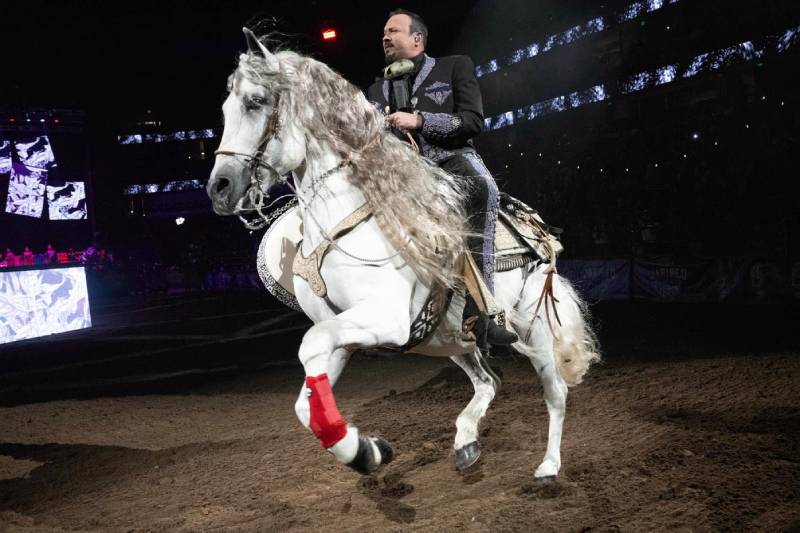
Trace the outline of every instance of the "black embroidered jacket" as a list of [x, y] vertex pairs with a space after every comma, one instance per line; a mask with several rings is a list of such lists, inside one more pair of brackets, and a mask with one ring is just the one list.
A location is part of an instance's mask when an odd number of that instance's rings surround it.
[[[423, 154], [437, 163], [457, 154], [475, 151], [471, 139], [483, 130], [483, 109], [480, 89], [474, 73], [474, 67], [470, 58], [462, 55], [433, 58], [423, 54], [416, 74], [413, 78], [410, 94], [412, 105], [423, 117], [422, 129], [413, 132]], [[368, 88], [367, 97], [382, 112], [387, 106], [394, 112], [394, 101], [389, 81], [380, 79]]]

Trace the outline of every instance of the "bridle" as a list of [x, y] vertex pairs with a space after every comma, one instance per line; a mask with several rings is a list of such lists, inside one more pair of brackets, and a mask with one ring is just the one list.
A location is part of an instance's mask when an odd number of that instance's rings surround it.
[[[264, 159], [264, 154], [269, 143], [280, 134], [280, 120], [279, 116], [280, 92], [275, 95], [275, 104], [255, 151], [251, 154], [231, 150], [217, 149], [214, 155], [223, 155], [242, 158], [246, 160], [251, 171], [250, 185], [247, 191], [237, 203], [235, 212], [240, 213], [244, 211], [256, 211], [260, 218], [251, 221], [238, 214], [245, 227], [252, 231], [261, 229], [268, 225], [290, 206], [301, 204], [307, 207], [306, 203], [293, 185], [286, 179], [285, 174], [279, 171]], [[270, 195], [263, 191], [262, 183], [259, 173], [259, 167], [263, 167], [275, 173], [278, 177], [278, 181], [287, 184], [293, 192], [296, 199], [291, 201], [274, 213], [268, 214], [263, 212], [263, 208], [269, 208], [284, 197], [277, 198], [265, 206], [265, 201]], [[372, 259], [359, 257], [341, 248], [316, 219], [311, 211], [307, 210], [311, 218], [321, 231], [324, 241], [349, 257], [364, 263], [382, 263], [392, 259], [402, 253], [403, 247], [387, 257]], [[321, 184], [332, 174], [351, 165], [354, 152], [345, 157], [335, 166], [326, 171], [312, 181], [313, 200], [317, 193], [314, 183]], [[379, 132], [375, 137], [357, 151], [363, 152], [381, 143], [382, 136]], [[243, 206], [245, 199], [249, 199], [253, 207], [249, 209]]]
[[242, 196], [237, 203], [236, 209], [239, 213], [246, 210], [243, 205], [245, 199], [249, 199], [253, 208], [261, 218], [251, 222], [238, 214], [240, 219], [248, 229], [253, 230], [261, 229], [271, 221], [262, 209], [269, 206], [264, 205], [265, 196], [259, 171], [260, 167], [277, 174], [279, 182], [286, 182], [285, 173], [281, 173], [271, 164], [264, 159], [267, 146], [273, 139], [278, 137], [280, 130], [279, 108], [281, 92], [277, 92], [275, 98], [273, 109], [254, 152], [250, 154], [220, 148], [215, 151], [214, 155], [222, 155], [242, 158], [247, 162], [250, 170], [250, 185], [246, 194]]
[[248, 161], [252, 172], [251, 179], [251, 184], [260, 184], [257, 174], [258, 167], [264, 167], [273, 171], [278, 175], [278, 171], [270, 164], [263, 159], [264, 153], [268, 144], [274, 138], [278, 136], [280, 130], [279, 111], [280, 97], [281, 93], [277, 92], [275, 97], [275, 101], [272, 112], [254, 152], [251, 154], [222, 149], [218, 149], [213, 153], [216, 155], [224, 155], [237, 157], [241, 157]]

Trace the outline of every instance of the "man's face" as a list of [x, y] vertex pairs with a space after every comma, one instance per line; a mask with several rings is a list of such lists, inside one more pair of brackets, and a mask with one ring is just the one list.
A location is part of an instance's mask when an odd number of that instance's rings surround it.
[[410, 59], [417, 56], [424, 48], [422, 41], [422, 35], [418, 33], [412, 34], [410, 30], [411, 23], [411, 19], [408, 15], [402, 14], [398, 14], [389, 18], [384, 28], [382, 43], [387, 64], [402, 59]]

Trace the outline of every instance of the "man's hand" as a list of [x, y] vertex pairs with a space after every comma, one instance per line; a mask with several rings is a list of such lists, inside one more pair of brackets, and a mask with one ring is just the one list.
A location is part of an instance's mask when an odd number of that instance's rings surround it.
[[422, 127], [422, 118], [419, 114], [403, 112], [396, 112], [387, 116], [386, 119], [391, 126], [404, 132], [418, 129]]

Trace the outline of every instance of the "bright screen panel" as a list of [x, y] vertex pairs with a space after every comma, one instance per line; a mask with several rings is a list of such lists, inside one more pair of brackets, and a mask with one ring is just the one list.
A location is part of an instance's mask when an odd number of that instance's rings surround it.
[[9, 182], [7, 200], [5, 209], [7, 213], [40, 218], [43, 210], [47, 178], [47, 171], [40, 169], [13, 162]]
[[10, 173], [11, 169], [11, 142], [7, 140], [0, 139], [0, 174]]
[[80, 220], [87, 219], [87, 215], [85, 186], [84, 182], [66, 182], [65, 186], [47, 186], [47, 192], [49, 215], [49, 220]]
[[39, 136], [23, 140], [15, 140], [14, 145], [19, 162], [26, 166], [41, 169], [49, 169], [56, 166], [55, 159], [51, 145], [47, 136]]
[[36, 270], [6, 271], [0, 270], [0, 344], [91, 327], [91, 317], [84, 267], [61, 268]]

